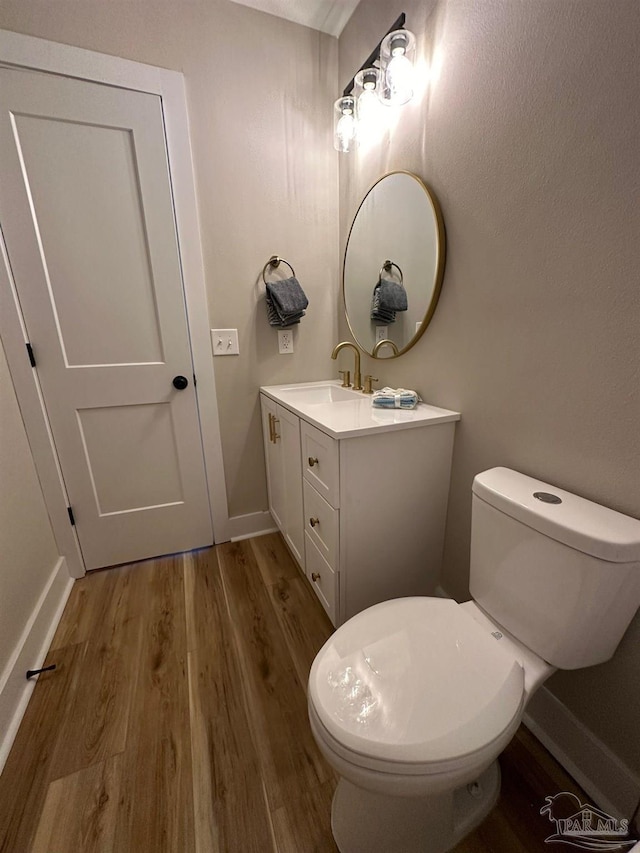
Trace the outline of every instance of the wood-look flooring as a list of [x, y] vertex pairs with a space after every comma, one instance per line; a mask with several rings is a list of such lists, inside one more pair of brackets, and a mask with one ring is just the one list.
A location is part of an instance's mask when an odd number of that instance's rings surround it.
[[[329, 853], [337, 850], [330, 831], [330, 808], [336, 778], [314, 744], [307, 721], [306, 683], [311, 661], [333, 628], [277, 533], [196, 552], [93, 573], [76, 582], [45, 663], [57, 663], [57, 671], [41, 674], [0, 781], [0, 852], [11, 853]], [[565, 790], [585, 795], [528, 732], [522, 728], [501, 759], [503, 782], [500, 803], [479, 829], [456, 848], [456, 853], [530, 853], [550, 849], [544, 842], [554, 827], [539, 812], [546, 796]]]

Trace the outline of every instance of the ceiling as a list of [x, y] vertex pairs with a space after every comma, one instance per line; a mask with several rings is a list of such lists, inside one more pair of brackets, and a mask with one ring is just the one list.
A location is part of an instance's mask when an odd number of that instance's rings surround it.
[[358, 4], [359, 0], [232, 0], [232, 1], [258, 10], [338, 37]]

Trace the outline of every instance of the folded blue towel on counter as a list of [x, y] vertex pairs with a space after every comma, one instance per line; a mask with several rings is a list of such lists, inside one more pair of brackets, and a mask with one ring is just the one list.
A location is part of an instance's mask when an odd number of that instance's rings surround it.
[[298, 281], [294, 276], [280, 281], [266, 283], [266, 300], [268, 319], [270, 325], [282, 328], [297, 324], [305, 314], [305, 310], [309, 304], [307, 298]]
[[405, 409], [414, 409], [420, 401], [420, 397], [415, 391], [401, 388], [395, 389], [388, 387], [374, 391], [372, 398], [372, 406], [378, 408], [394, 409], [398, 408]]

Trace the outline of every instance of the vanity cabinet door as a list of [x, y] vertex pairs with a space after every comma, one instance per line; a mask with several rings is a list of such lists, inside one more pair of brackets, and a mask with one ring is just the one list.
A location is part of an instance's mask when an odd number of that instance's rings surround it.
[[283, 533], [288, 544], [299, 564], [304, 569], [305, 563], [302, 480], [300, 424], [299, 418], [278, 404], [277, 409], [277, 431], [279, 435], [277, 441], [280, 445], [283, 484], [284, 488], [284, 518]]
[[274, 520], [284, 537], [291, 551], [303, 570], [305, 566], [303, 511], [300, 421], [298, 417], [266, 396], [261, 395], [261, 403], [269, 504], [269, 508]]
[[274, 437], [277, 433], [277, 404], [265, 396], [261, 395], [261, 405], [267, 481], [269, 509], [274, 521], [280, 530], [284, 531], [284, 520], [285, 510], [284, 506], [285, 494], [282, 470], [280, 446]]

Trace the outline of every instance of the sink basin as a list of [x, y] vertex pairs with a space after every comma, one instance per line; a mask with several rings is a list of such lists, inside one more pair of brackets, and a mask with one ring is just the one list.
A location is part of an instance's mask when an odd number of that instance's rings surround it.
[[350, 389], [333, 384], [311, 384], [307, 386], [299, 385], [288, 387], [281, 387], [279, 391], [293, 402], [300, 404], [322, 404], [345, 401], [352, 401], [361, 397], [361, 394]]

